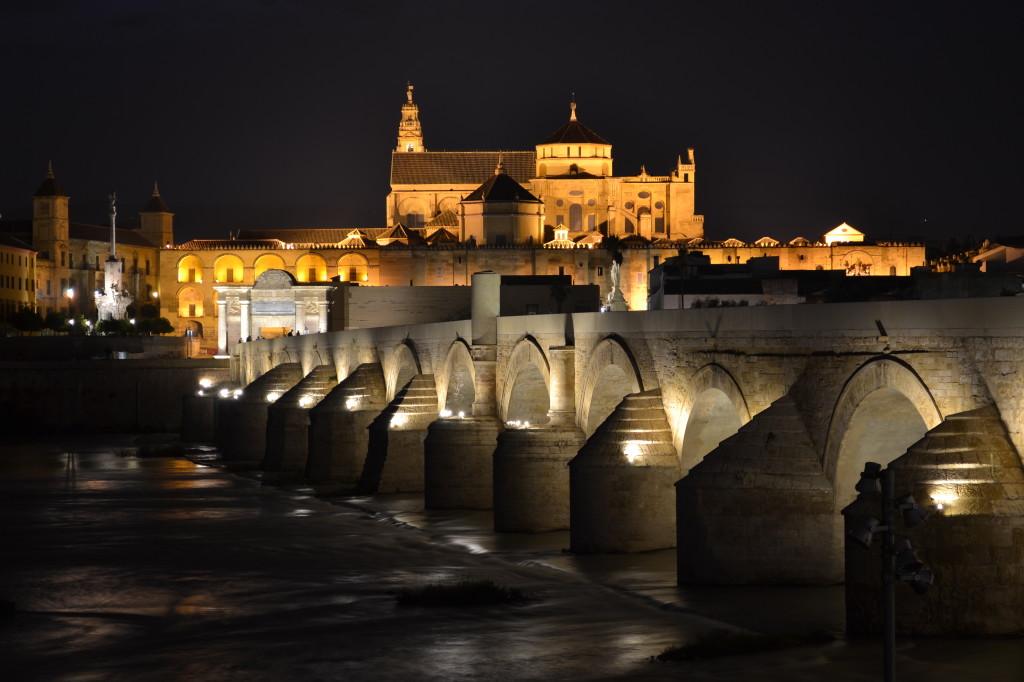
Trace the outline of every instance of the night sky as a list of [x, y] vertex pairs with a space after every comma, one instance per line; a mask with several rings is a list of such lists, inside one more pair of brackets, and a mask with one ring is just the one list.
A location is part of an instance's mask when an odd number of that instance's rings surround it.
[[0, 11], [3, 104], [0, 209], [3, 220], [29, 217], [31, 198], [52, 158], [58, 180], [71, 197], [74, 221], [104, 223], [106, 192], [116, 188], [125, 221], [147, 202], [155, 178], [175, 216], [177, 240], [223, 236], [238, 228], [383, 227], [390, 158], [407, 80], [414, 84], [428, 150], [530, 149], [566, 121], [573, 92], [581, 121], [613, 144], [616, 174], [667, 174], [688, 146], [697, 149], [697, 205], [710, 239], [815, 238], [844, 220], [878, 240], [1024, 234], [1018, 218], [1022, 168], [1022, 12], [1020, 3], [883, 2], [453, 2], [371, 2], [356, 11], [337, 2], [125, 1], [51, 2]]

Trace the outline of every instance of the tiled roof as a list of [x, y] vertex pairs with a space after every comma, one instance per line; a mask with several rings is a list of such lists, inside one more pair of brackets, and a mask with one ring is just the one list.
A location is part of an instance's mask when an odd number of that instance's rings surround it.
[[11, 235], [0, 232], [0, 244], [13, 248], [21, 249], [30, 251], [37, 252], [31, 245]]
[[610, 143], [576, 120], [570, 120], [544, 140], [541, 144], [545, 145], [554, 144], [577, 144], [582, 143], [591, 144], [610, 145]]
[[[83, 224], [71, 222], [69, 226], [69, 239], [75, 239], [108, 243], [110, 234], [110, 226], [104, 226]], [[142, 236], [137, 230], [118, 228], [116, 232], [117, 244], [154, 248], [158, 247]]]
[[218, 239], [195, 239], [175, 246], [176, 250], [228, 250], [261, 249], [271, 250], [284, 248], [284, 242], [276, 239], [248, 239], [240, 240], [230, 239], [226, 240]]
[[519, 182], [526, 182], [536, 174], [536, 153], [532, 151], [477, 151], [473, 152], [444, 152], [392, 153], [391, 185], [416, 184], [455, 185], [476, 185], [494, 173], [500, 158], [507, 174]]
[[447, 210], [440, 213], [435, 217], [426, 223], [424, 227], [454, 227], [459, 225], [458, 217], [452, 210]]
[[465, 198], [464, 201], [526, 202], [533, 203], [541, 203], [539, 200], [506, 173], [491, 174], [493, 175]]
[[442, 243], [459, 243], [458, 236], [443, 228], [439, 228], [439, 229], [427, 236], [425, 242], [430, 245]]
[[55, 196], [68, 197], [67, 193], [64, 191], [53, 177], [47, 177], [33, 196]]
[[[354, 228], [329, 228], [327, 229], [291, 229], [239, 230], [237, 240], [259, 240], [278, 239], [286, 243], [305, 244], [336, 244], [346, 239]], [[360, 232], [368, 239], [375, 239], [388, 228], [360, 228]]]
[[145, 213], [156, 212], [170, 213], [170, 210], [159, 194], [154, 194], [141, 212]]

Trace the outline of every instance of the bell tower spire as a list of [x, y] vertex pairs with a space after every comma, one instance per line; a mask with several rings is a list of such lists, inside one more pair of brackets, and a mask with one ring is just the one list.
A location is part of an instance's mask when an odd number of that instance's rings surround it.
[[412, 83], [407, 83], [407, 102], [402, 104], [402, 117], [399, 125], [396, 152], [424, 152], [422, 129], [418, 114], [418, 107], [413, 100], [413, 87]]

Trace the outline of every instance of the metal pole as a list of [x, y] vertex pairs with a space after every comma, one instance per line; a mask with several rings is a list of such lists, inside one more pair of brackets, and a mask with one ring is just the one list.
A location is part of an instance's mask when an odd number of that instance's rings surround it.
[[895, 579], [894, 524], [894, 471], [890, 466], [883, 471], [882, 486], [883, 522], [885, 529], [883, 534], [882, 567], [884, 622], [884, 682], [895, 682]]

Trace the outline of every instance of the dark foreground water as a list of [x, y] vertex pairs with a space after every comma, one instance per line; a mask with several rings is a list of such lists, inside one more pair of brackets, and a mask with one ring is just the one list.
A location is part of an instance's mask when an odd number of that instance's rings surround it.
[[[259, 481], [181, 459], [125, 457], [131, 439], [107, 438], [0, 448], [0, 597], [16, 603], [17, 615], [0, 620], [0, 679], [90, 682], [96, 680], [517, 680], [632, 679], [741, 680], [879, 680], [881, 647], [874, 641], [845, 642], [683, 664], [649, 663], [650, 656], [714, 630], [744, 628], [780, 634], [839, 628], [842, 622], [841, 589], [676, 589], [673, 551], [614, 557], [574, 557], [561, 551], [568, 541], [566, 533], [509, 536], [490, 533], [487, 513], [422, 512], [419, 496], [355, 498], [339, 504], [321, 500], [302, 490], [284, 491], [260, 485]], [[1024, 680], [1024, 640], [901, 640], [898, 645], [899, 680]], [[393, 593], [404, 588], [459, 578], [483, 578], [522, 589], [535, 598], [523, 605], [468, 609], [397, 607]]]

